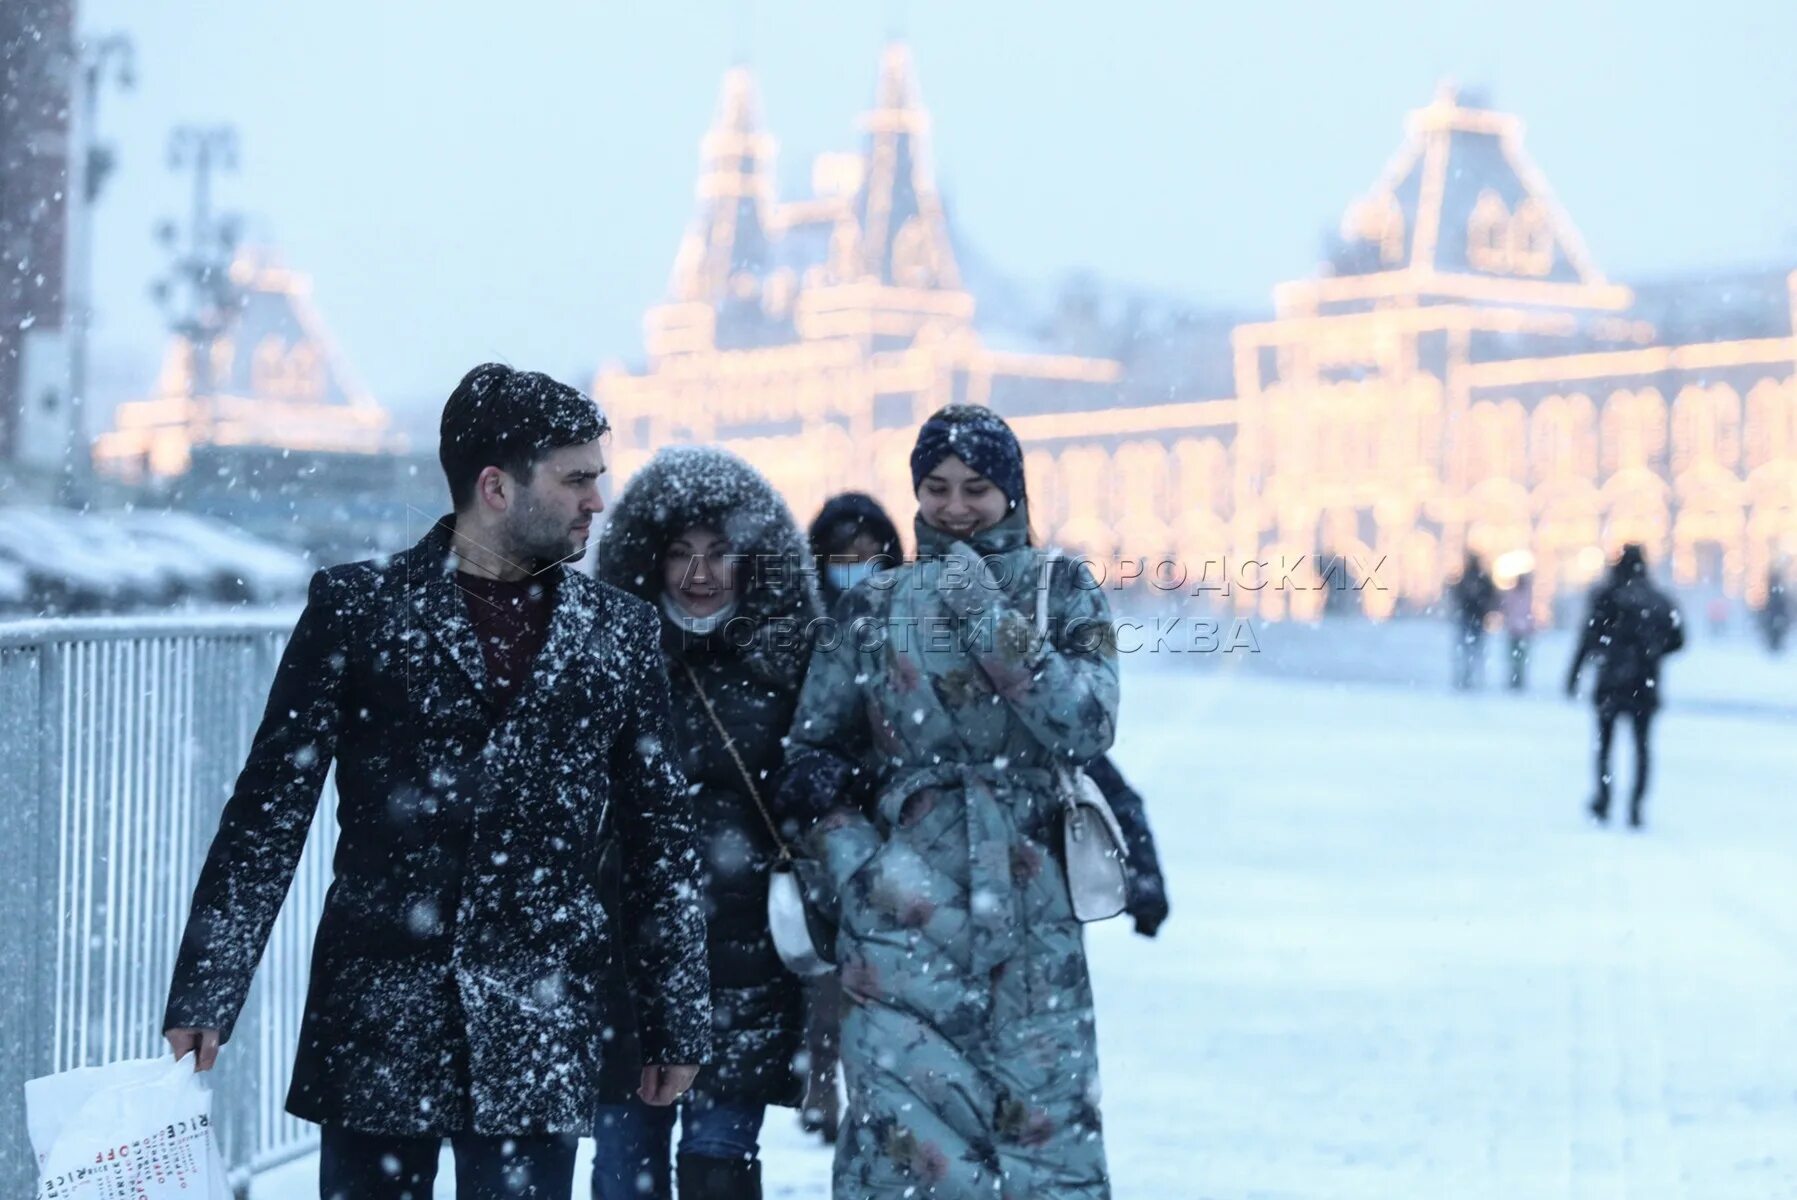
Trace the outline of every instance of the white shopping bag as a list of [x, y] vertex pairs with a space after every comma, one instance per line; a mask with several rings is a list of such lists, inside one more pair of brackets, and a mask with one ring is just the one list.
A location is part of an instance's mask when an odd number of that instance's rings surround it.
[[39, 1168], [38, 1200], [230, 1200], [231, 1193], [211, 1118], [211, 1088], [194, 1069], [191, 1055], [178, 1060], [171, 1055], [72, 1070], [26, 1083], [27, 1125]]

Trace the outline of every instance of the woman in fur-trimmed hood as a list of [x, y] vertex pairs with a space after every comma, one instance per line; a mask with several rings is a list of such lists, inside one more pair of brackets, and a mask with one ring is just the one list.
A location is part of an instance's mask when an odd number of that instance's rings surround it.
[[[597, 577], [647, 600], [660, 612], [674, 723], [705, 855], [704, 878], [714, 1025], [712, 1059], [681, 1106], [683, 1132], [677, 1166], [681, 1196], [759, 1196], [757, 1136], [766, 1105], [797, 1106], [804, 1076], [794, 1068], [803, 1045], [802, 981], [782, 967], [767, 926], [768, 873], [778, 847], [755, 799], [768, 803], [809, 656], [807, 627], [818, 612], [804, 540], [784, 501], [752, 466], [723, 450], [701, 446], [664, 449], [634, 476], [611, 510], [598, 553]], [[627, 1094], [637, 1071], [627, 1032], [612, 1055], [614, 1086], [595, 1123], [599, 1168], [595, 1172], [595, 1196], [666, 1196], [673, 1109], [652, 1109]], [[654, 1186], [639, 1191], [639, 1177], [646, 1174]]]

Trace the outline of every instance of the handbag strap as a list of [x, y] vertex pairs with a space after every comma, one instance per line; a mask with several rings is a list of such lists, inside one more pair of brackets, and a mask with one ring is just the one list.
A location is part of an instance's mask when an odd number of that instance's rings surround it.
[[682, 660], [681, 665], [712, 724], [720, 736], [772, 838], [779, 851], [781, 861], [790, 862], [793, 856], [764, 802], [751, 774], [736, 747], [734, 739], [725, 727], [690, 664]]
[[1053, 568], [1063, 553], [1058, 547], [1050, 547], [1045, 552], [1042, 558], [1036, 601], [1035, 624], [1038, 638], [1047, 637], [1049, 621], [1049, 595], [1051, 588]]

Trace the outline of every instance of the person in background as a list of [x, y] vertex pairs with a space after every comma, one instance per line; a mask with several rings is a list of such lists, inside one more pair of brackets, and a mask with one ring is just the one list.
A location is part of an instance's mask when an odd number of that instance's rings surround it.
[[[664, 449], [639, 470], [616, 503], [600, 544], [597, 577], [655, 605], [660, 615], [661, 651], [669, 678], [675, 746], [687, 777], [703, 855], [702, 891], [707, 919], [712, 1019], [710, 1060], [679, 1107], [680, 1143], [669, 1180], [675, 1109], [650, 1107], [631, 1095], [637, 1033], [624, 1027], [611, 1047], [610, 1094], [594, 1116], [593, 1200], [667, 1200], [673, 1181], [682, 1200], [754, 1200], [761, 1195], [759, 1137], [767, 1106], [798, 1106], [803, 1082], [796, 1068], [803, 1037], [803, 981], [785, 968], [774, 947], [768, 923], [769, 872], [779, 851], [772, 816], [773, 782], [810, 654], [805, 629], [817, 613], [804, 544], [786, 504], [751, 465], [719, 448], [686, 446]], [[627, 990], [620, 976], [612, 991]]]
[[1659, 672], [1662, 658], [1684, 647], [1683, 619], [1675, 605], [1648, 577], [1644, 548], [1632, 543], [1624, 546], [1609, 578], [1593, 592], [1589, 613], [1565, 682], [1568, 696], [1576, 696], [1579, 674], [1586, 659], [1599, 659], [1598, 677], [1593, 695], [1597, 716], [1597, 789], [1588, 809], [1600, 823], [1608, 820], [1611, 801], [1611, 750], [1615, 724], [1624, 715], [1630, 720], [1636, 754], [1636, 775], [1631, 797], [1629, 824], [1637, 829], [1644, 823], [1644, 800], [1649, 780], [1651, 723], [1660, 703]]
[[818, 592], [825, 613], [831, 612], [844, 593], [877, 570], [897, 568], [904, 560], [898, 528], [877, 500], [865, 493], [850, 491], [829, 497], [809, 526], [808, 539], [817, 569]]
[[1760, 613], [1760, 624], [1769, 652], [1775, 655], [1780, 654], [1792, 622], [1790, 599], [1781, 567], [1776, 564], [1769, 569], [1766, 599]]
[[1518, 576], [1512, 586], [1502, 593], [1499, 606], [1508, 642], [1508, 686], [1513, 692], [1526, 689], [1530, 644], [1534, 631], [1532, 574], [1525, 572]]
[[1467, 690], [1483, 685], [1485, 620], [1497, 604], [1497, 588], [1478, 555], [1469, 551], [1466, 555], [1461, 575], [1449, 590], [1456, 633], [1454, 686], [1460, 690]]
[[[173, 975], [163, 1026], [172, 1049], [208, 1069], [233, 1026], [303, 850], [327, 774], [335, 765], [338, 836], [287, 1102], [289, 1113], [322, 1126], [317, 1179], [323, 1200], [430, 1200], [444, 1139], [452, 1141], [460, 1200], [565, 1200], [571, 1190], [577, 1141], [598, 1102], [606, 1029], [633, 1014], [643, 1039], [635, 1090], [646, 1104], [667, 1106], [689, 1086], [708, 1052], [710, 1019], [704, 917], [695, 895], [701, 864], [685, 777], [669, 753], [670, 715], [655, 612], [640, 600], [568, 568], [584, 552], [601, 500], [605, 422], [590, 398], [542, 374], [488, 363], [466, 374], [442, 409], [440, 456], [453, 506], [405, 553], [319, 571], [270, 688], [267, 706], [203, 867]], [[600, 848], [609, 841], [621, 865], [623, 905], [599, 902]], [[614, 998], [601, 995], [608, 959], [627, 961], [630, 985]]]
[[[825, 614], [832, 613], [845, 592], [878, 570], [895, 568], [903, 561], [899, 532], [884, 508], [872, 497], [862, 492], [847, 492], [828, 498], [809, 527], [809, 541], [817, 571], [818, 589]], [[838, 976], [833, 972], [813, 980], [807, 988], [807, 1088], [801, 1118], [804, 1129], [831, 1145], [836, 1141], [841, 1119], [837, 1078], [841, 996]]]

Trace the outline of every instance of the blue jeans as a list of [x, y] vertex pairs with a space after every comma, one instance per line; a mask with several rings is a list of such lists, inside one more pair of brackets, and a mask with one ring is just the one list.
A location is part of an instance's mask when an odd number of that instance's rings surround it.
[[742, 1161], [754, 1161], [758, 1152], [758, 1136], [765, 1116], [764, 1106], [711, 1104], [701, 1108], [686, 1104], [655, 1107], [634, 1099], [625, 1104], [600, 1105], [594, 1120], [595, 1153], [592, 1176], [593, 1200], [670, 1200], [670, 1145], [677, 1113], [681, 1124], [680, 1155]]

